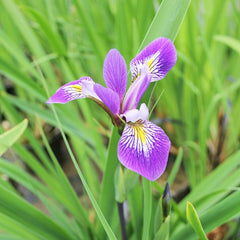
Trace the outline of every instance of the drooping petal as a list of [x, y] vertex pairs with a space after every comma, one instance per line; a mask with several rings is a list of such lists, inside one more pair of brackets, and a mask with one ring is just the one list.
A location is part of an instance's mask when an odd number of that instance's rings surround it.
[[106, 88], [99, 84], [95, 84], [94, 89], [94, 90], [103, 103], [105, 104], [114, 115], [119, 114], [120, 108], [120, 102], [119, 95], [115, 92], [112, 90], [108, 88]]
[[95, 98], [99, 100], [100, 100], [98, 96], [96, 94], [93, 89], [94, 84], [96, 83], [89, 77], [83, 77], [78, 80], [68, 83], [59, 88], [56, 92], [52, 97], [48, 99], [47, 103], [49, 104], [58, 103], [64, 104], [70, 101], [77, 99], [89, 97]]
[[148, 86], [151, 81], [151, 76], [148, 74], [143, 74], [131, 84], [123, 100], [122, 107], [122, 111], [123, 113], [127, 111], [128, 110], [136, 108], [141, 98], [146, 90]]
[[127, 168], [138, 173], [151, 181], [154, 181], [160, 177], [164, 171], [166, 167], [171, 143], [169, 139], [162, 129], [158, 126], [154, 124], [149, 121], [139, 121], [135, 123], [128, 123], [126, 124], [118, 145], [118, 157], [121, 163]]
[[143, 121], [147, 120], [149, 115], [149, 111], [145, 103], [142, 103], [139, 110], [137, 109], [133, 109], [126, 111], [123, 115], [122, 113], [121, 117], [125, 117], [126, 121], [126, 122], [130, 122], [134, 123], [140, 120], [144, 120]]
[[103, 71], [103, 76], [106, 83], [107, 87], [118, 93], [120, 100], [122, 100], [124, 96], [126, 90], [127, 82], [127, 66], [124, 59], [120, 53], [115, 49], [111, 49], [107, 55], [104, 62]]
[[174, 45], [171, 41], [170, 39], [165, 38], [161, 37], [153, 41], [148, 45], [132, 60], [130, 64], [130, 68], [132, 75], [132, 81], [135, 81], [141, 74], [141, 69], [144, 65], [148, 66], [149, 71], [152, 75], [152, 80], [150, 81], [157, 81], [165, 77], [169, 70], [175, 65], [177, 58], [176, 50]]

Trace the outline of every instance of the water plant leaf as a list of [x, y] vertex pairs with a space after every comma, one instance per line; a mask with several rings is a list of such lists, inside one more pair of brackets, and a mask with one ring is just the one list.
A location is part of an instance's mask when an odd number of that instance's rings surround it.
[[16, 126], [14, 127], [10, 130], [0, 135], [0, 156], [10, 147], [16, 142], [25, 130], [26, 129], [28, 124], [28, 120], [26, 119], [24, 120]]
[[239, 54], [240, 54], [240, 42], [239, 40], [229, 36], [221, 35], [216, 35], [214, 38], [215, 41], [222, 43], [226, 45], [234, 50]]
[[1, 223], [1, 227], [7, 229], [9, 228], [7, 223], [11, 223], [15, 222], [16, 228], [20, 231], [16, 231], [15, 234], [21, 234], [22, 230], [33, 237], [27, 239], [47, 239], [51, 240], [64, 239], [74, 240], [75, 238], [65, 229], [50, 218], [48, 217], [17, 195], [5, 189], [4, 187], [0, 186], [0, 192], [1, 190], [0, 199], [0, 211], [1, 219], [8, 220], [3, 224]]
[[187, 211], [186, 209], [187, 215], [187, 219], [189, 223], [190, 223], [194, 230], [200, 238], [202, 240], [207, 240], [206, 234], [205, 234], [200, 221], [197, 213], [193, 205], [189, 202], [187, 202]]
[[[240, 192], [236, 191], [226, 198], [220, 202], [216, 204], [210, 209], [200, 216], [200, 220], [206, 232], [207, 233], [224, 223], [238, 216], [239, 216], [240, 208], [239, 200], [240, 198]], [[183, 240], [181, 239], [190, 240], [194, 240], [198, 239], [198, 235], [194, 232], [190, 224], [179, 228], [171, 235], [170, 239], [175, 240]]]
[[154, 240], [157, 240], [162, 239], [167, 240], [169, 239], [170, 223], [170, 216], [168, 216], [165, 221], [166, 222], [162, 223], [160, 228], [156, 234], [154, 238]]

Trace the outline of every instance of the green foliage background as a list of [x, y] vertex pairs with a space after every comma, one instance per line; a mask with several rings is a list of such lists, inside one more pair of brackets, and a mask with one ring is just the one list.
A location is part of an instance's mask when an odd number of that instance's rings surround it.
[[[171, 186], [182, 161], [191, 191], [179, 204], [171, 200], [172, 208], [171, 218], [162, 223], [159, 213], [159, 197], [162, 193], [162, 186], [139, 180], [128, 194], [130, 218], [127, 228], [130, 239], [157, 239], [162, 236], [167, 239], [198, 239], [198, 235], [194, 232], [185, 215], [186, 204], [188, 200], [196, 207], [193, 217], [198, 213], [203, 228], [206, 233], [226, 222], [230, 222], [229, 236], [237, 236], [239, 224], [232, 220], [240, 215], [239, 194], [240, 156], [239, 148], [240, 120], [240, 57], [240, 7], [237, 0], [194, 0], [166, 0], [160, 1], [138, 0], [65, 0], [21, 0], [1, 0], [0, 7], [0, 115], [13, 127], [27, 118], [29, 122], [27, 129], [21, 124], [13, 130], [14, 136], [10, 142], [5, 141], [12, 135], [1, 135], [0, 140], [0, 149], [8, 149], [24, 130], [21, 140], [16, 142], [10, 150], [15, 163], [8, 162], [3, 155], [0, 159], [0, 229], [0, 239], [107, 239], [120, 239], [120, 230], [115, 201], [114, 176], [118, 163], [116, 153], [116, 148], [119, 136], [116, 129], [112, 129], [110, 120], [106, 114], [92, 102], [85, 99], [62, 105], [47, 106], [45, 102], [61, 85], [84, 76], [90, 76], [97, 82], [103, 84], [102, 67], [105, 56], [110, 48], [117, 48], [124, 57], [127, 63], [145, 46], [157, 37], [164, 36], [174, 41], [178, 55], [177, 64], [162, 81], [152, 85], [145, 94], [143, 100], [147, 101], [151, 95], [150, 108], [158, 101], [150, 120], [159, 123], [159, 119], [169, 120], [161, 125], [169, 135], [173, 147], [172, 152], [176, 160], [169, 177]], [[51, 126], [60, 129], [74, 164], [85, 190], [83, 200], [79, 200], [57, 160], [49, 144], [56, 130], [50, 132]], [[23, 199], [6, 177], [24, 186], [41, 200], [47, 210], [47, 214], [42, 213]], [[22, 161], [31, 169], [31, 173], [20, 167]], [[31, 148], [31, 152], [27, 151], [26, 145]], [[10, 86], [10, 92], [5, 86]], [[1, 127], [1, 132], [6, 131]]]

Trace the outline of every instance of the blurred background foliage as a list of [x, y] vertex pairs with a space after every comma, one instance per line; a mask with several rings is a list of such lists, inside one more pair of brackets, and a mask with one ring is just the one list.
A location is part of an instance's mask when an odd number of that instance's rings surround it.
[[[94, 227], [88, 222], [98, 223], [86, 197], [79, 201], [58, 163], [64, 165], [66, 161], [71, 161], [67, 151], [63, 150], [60, 139], [59, 124], [54, 117], [54, 113], [45, 102], [61, 85], [84, 76], [89, 76], [97, 82], [103, 84], [102, 69], [104, 59], [110, 48], [117, 48], [124, 57], [128, 66], [130, 61], [143, 46], [145, 37], [160, 5], [161, 0], [101, 0], [35, 0], [1, 0], [0, 5], [0, 113], [1, 120], [0, 131], [4, 132], [27, 118], [29, 124], [22, 137], [0, 160], [0, 174], [5, 178], [0, 180], [1, 195], [7, 194], [9, 197], [0, 201], [0, 211], [1, 217], [0, 226], [3, 230], [2, 239], [19, 234], [21, 239], [54, 239], [53, 235], [44, 230], [50, 228], [62, 232], [64, 237], [55, 239], [97, 239]], [[145, 94], [146, 99], [151, 96], [150, 106], [154, 107], [151, 119], [165, 129], [171, 140], [172, 144], [170, 161], [174, 162], [180, 153], [179, 148], [183, 149], [183, 154], [179, 161], [183, 160], [182, 168], [187, 180], [187, 188], [190, 193], [179, 205], [174, 207], [175, 215], [172, 219], [177, 227], [172, 229], [173, 239], [188, 239], [175, 236], [188, 236], [190, 230], [186, 230], [183, 216], [187, 198], [196, 203], [196, 208], [200, 216], [204, 217], [207, 209], [223, 201], [235, 205], [239, 196], [230, 196], [234, 188], [239, 187], [240, 103], [240, 40], [240, 5], [238, 0], [194, 0], [190, 5], [175, 41], [178, 57], [177, 63], [164, 80], [152, 85]], [[101, 181], [106, 159], [109, 139], [111, 132], [111, 122], [107, 115], [91, 101], [84, 99], [63, 105], [54, 106], [63, 130], [66, 134], [75, 156], [94, 197], [99, 200]], [[13, 206], [20, 211], [25, 204], [16, 190], [16, 184], [23, 186], [33, 193], [44, 203], [45, 209], [52, 217], [41, 214], [28, 205], [26, 207], [28, 213], [39, 217], [38, 224], [42, 224], [42, 233], [38, 228], [40, 236], [31, 232], [27, 228], [32, 226], [28, 219], [20, 219], [4, 205], [11, 199]], [[135, 218], [136, 222], [130, 228], [129, 232], [134, 232], [131, 239], [140, 239], [138, 233], [142, 216], [137, 216], [137, 210], [141, 211], [141, 197], [139, 197]], [[206, 217], [207, 232], [239, 215], [240, 210], [236, 207], [233, 213], [212, 226]], [[164, 17], [169, 23], [181, 9], [180, 0]], [[171, 29], [159, 24], [154, 30], [157, 37], [162, 31], [164, 36], [170, 36]], [[129, 201], [133, 203], [139, 192], [141, 196], [140, 182], [135, 187]], [[112, 229], [120, 235], [117, 219], [110, 224]], [[154, 184], [157, 194], [161, 194], [161, 185]], [[14, 233], [11, 227], [17, 224], [18, 228]], [[215, 221], [218, 216], [213, 214], [211, 221]], [[232, 232], [232, 237], [236, 232], [237, 226]], [[69, 220], [69, 214], [75, 221]], [[220, 169], [216, 175], [215, 168]], [[65, 213], [58, 210], [64, 208]], [[224, 167], [218, 168], [224, 162]], [[181, 23], [181, 18], [176, 25]], [[8, 221], [8, 226], [3, 222]]]

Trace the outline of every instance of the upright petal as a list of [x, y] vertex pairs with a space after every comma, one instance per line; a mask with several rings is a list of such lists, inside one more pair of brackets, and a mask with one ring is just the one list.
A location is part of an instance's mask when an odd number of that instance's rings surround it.
[[95, 98], [99, 100], [100, 100], [98, 96], [96, 94], [93, 89], [94, 84], [96, 83], [89, 77], [83, 77], [78, 80], [68, 83], [59, 88], [56, 92], [52, 97], [48, 99], [47, 103], [49, 104], [58, 103], [64, 104], [68, 102], [76, 99], [89, 97], [91, 98]]
[[136, 108], [140, 100], [147, 88], [151, 81], [151, 76], [148, 74], [143, 74], [133, 82], [130, 86], [123, 100], [122, 107], [122, 112], [124, 113], [128, 110]]
[[94, 89], [94, 90], [103, 103], [107, 106], [112, 113], [116, 116], [116, 114], [119, 114], [120, 106], [120, 100], [118, 94], [112, 90], [108, 88], [106, 88], [99, 84], [95, 84]]
[[142, 103], [139, 110], [137, 109], [132, 109], [125, 112], [121, 116], [121, 117], [125, 117], [126, 121], [126, 122], [130, 122], [134, 123], [140, 120], [143, 120], [144, 121], [148, 119], [149, 113], [148, 107], [147, 107], [145, 103]]
[[135, 123], [127, 123], [120, 139], [118, 146], [118, 157], [121, 163], [127, 168], [138, 173], [151, 181], [154, 181], [160, 177], [164, 171], [166, 167], [171, 143], [170, 143], [169, 139], [162, 129], [149, 121], [139, 121]]
[[141, 69], [144, 65], [148, 66], [149, 71], [152, 75], [152, 80], [150, 81], [157, 81], [165, 77], [165, 76], [168, 72], [175, 64], [177, 59], [176, 50], [174, 45], [171, 41], [170, 39], [164, 38], [163, 37], [157, 39], [153, 41], [148, 45], [132, 60], [130, 64], [130, 68], [132, 75], [132, 81], [135, 81], [141, 74]]
[[111, 49], [113, 50], [110, 50], [105, 59], [103, 69], [103, 76], [105, 80], [107, 87], [118, 93], [120, 100], [122, 100], [124, 96], [126, 90], [127, 82], [127, 67], [124, 59], [120, 53], [115, 49]]

